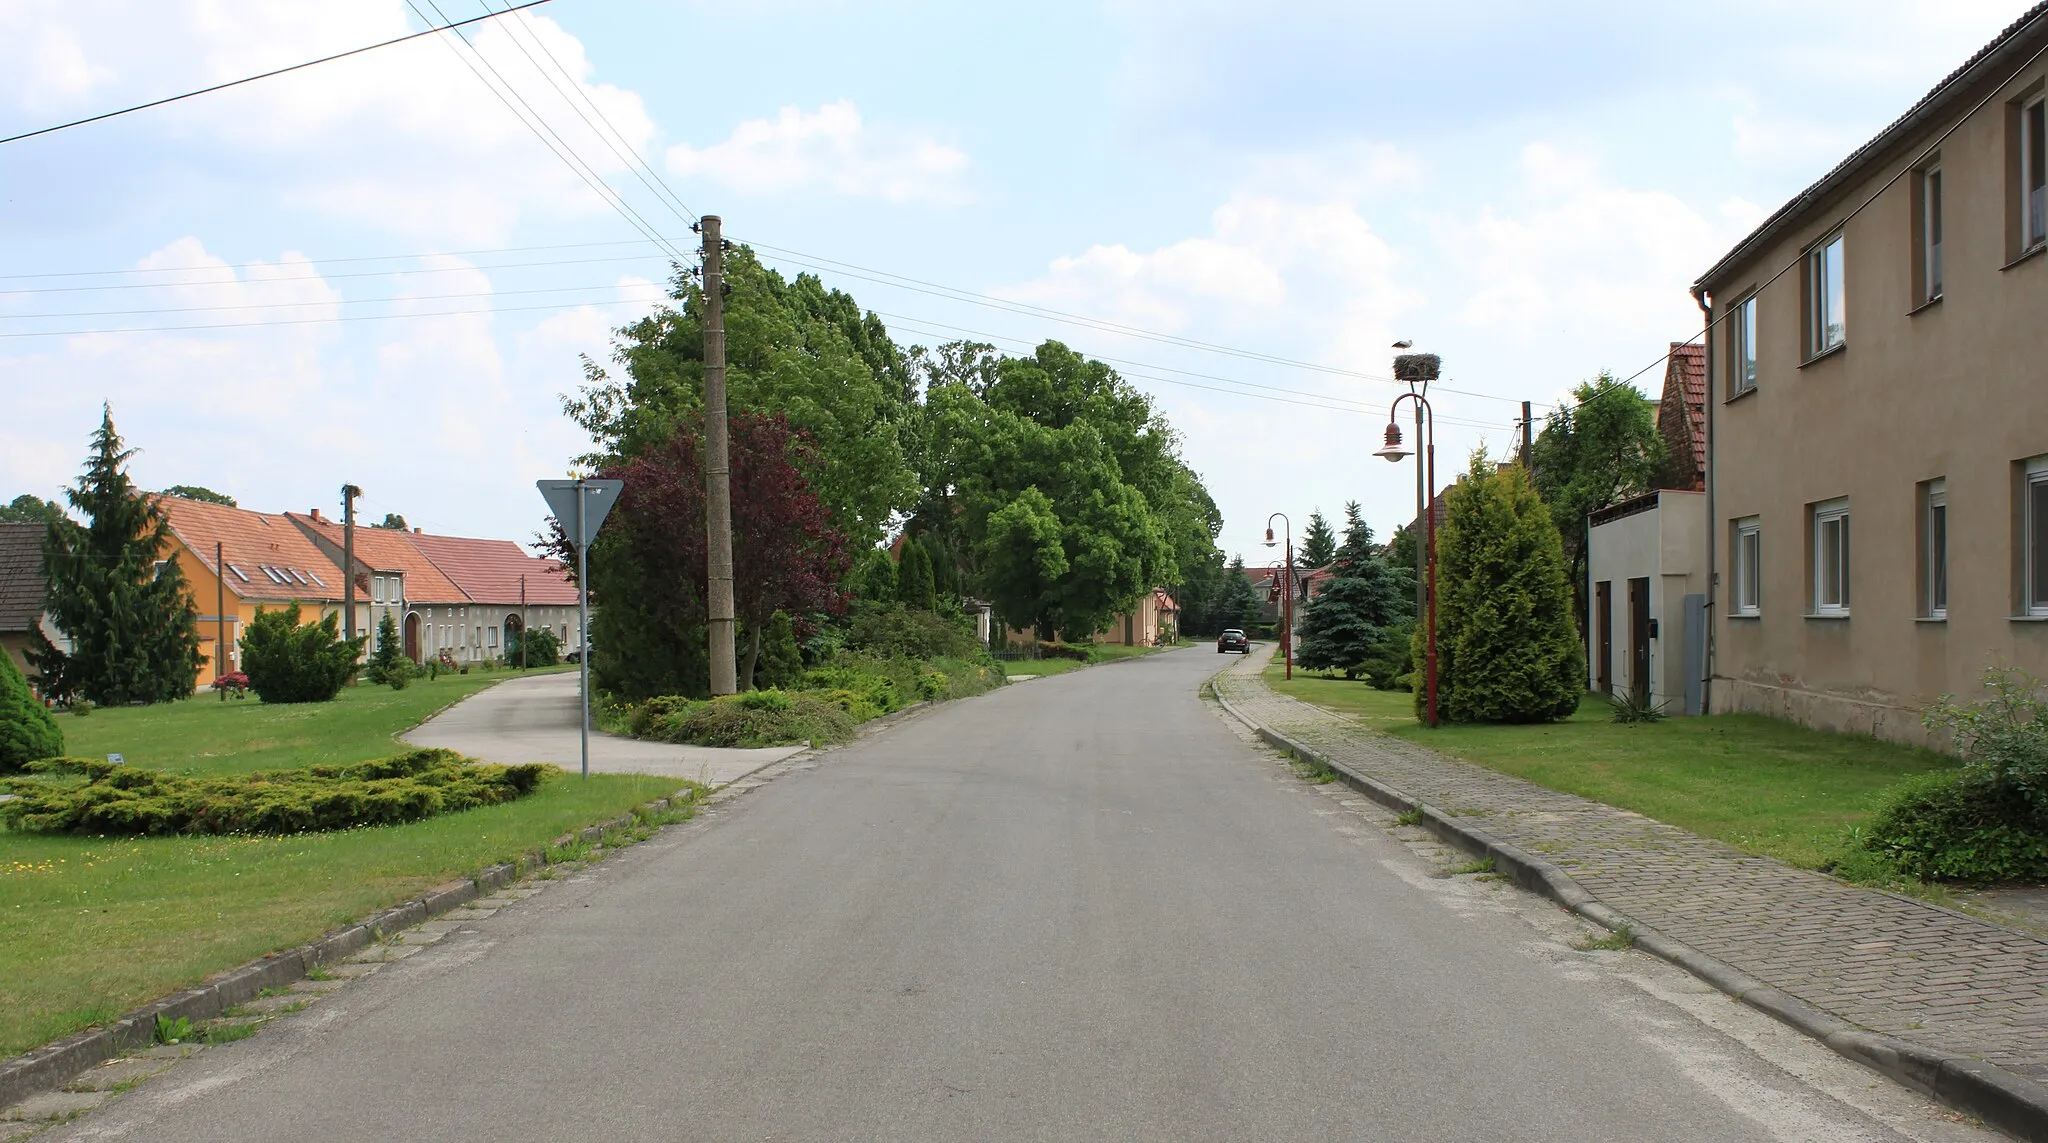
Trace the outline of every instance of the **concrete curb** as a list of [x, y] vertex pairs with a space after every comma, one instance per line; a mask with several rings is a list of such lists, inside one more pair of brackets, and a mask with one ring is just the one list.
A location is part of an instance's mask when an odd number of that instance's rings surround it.
[[[450, 882], [298, 948], [271, 954], [214, 976], [201, 985], [149, 1003], [104, 1026], [77, 1033], [0, 1063], [0, 1107], [10, 1106], [38, 1092], [54, 1090], [78, 1074], [116, 1056], [149, 1047], [154, 1041], [156, 1017], [189, 1019], [194, 1025], [254, 999], [265, 989], [285, 986], [304, 978], [310, 970], [343, 959], [390, 934], [419, 924], [513, 883], [546, 863], [546, 848], [532, 850], [512, 862], [487, 867], [472, 879]], [[551, 844], [599, 841], [607, 831], [632, 825], [638, 818], [628, 815], [563, 835]], [[671, 807], [673, 796], [642, 804], [641, 811], [660, 812]]]
[[1685, 970], [1741, 1002], [1817, 1039], [1839, 1054], [2023, 1140], [2048, 1140], [2048, 1087], [1981, 1060], [1945, 1054], [1860, 1027], [1768, 985], [1737, 968], [1639, 922], [1603, 902], [1558, 867], [1370, 777], [1246, 716], [1212, 686], [1217, 703], [1266, 742], [1299, 758], [1328, 768], [1351, 788], [1389, 809], [1420, 814], [1420, 824], [1437, 838], [1482, 858], [1492, 858], [1496, 870], [1522, 886], [1612, 931], [1634, 933], [1634, 946]]

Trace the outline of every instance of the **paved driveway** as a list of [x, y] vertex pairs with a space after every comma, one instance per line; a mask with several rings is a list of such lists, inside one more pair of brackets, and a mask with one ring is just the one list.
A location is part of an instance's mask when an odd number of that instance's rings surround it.
[[[477, 693], [401, 737], [416, 746], [449, 748], [467, 755], [498, 763], [550, 762], [574, 772], [579, 768], [579, 713], [577, 672], [517, 677]], [[717, 785], [731, 782], [773, 762], [801, 751], [802, 746], [747, 750], [671, 745], [606, 735], [592, 731], [590, 767], [593, 772], [658, 774]]]
[[1868, 1141], [1985, 1139], [1774, 1024], [1749, 1039], [1723, 1029], [1754, 1014], [1639, 953], [1577, 953], [1543, 927], [1577, 923], [1501, 885], [1448, 878], [1340, 787], [1308, 785], [1213, 715], [1195, 694], [1219, 658], [1199, 649], [1077, 671], [940, 707], [887, 733], [770, 771], [768, 783], [495, 914], [445, 922], [440, 941], [242, 1042], [211, 1050], [51, 1137], [189, 1143], [362, 1140], [1183, 1141]]

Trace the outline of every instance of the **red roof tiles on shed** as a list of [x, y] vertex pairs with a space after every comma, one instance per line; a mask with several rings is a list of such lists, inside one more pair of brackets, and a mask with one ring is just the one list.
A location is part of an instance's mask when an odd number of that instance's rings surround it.
[[1666, 484], [1676, 490], [1703, 490], [1706, 461], [1705, 410], [1707, 379], [1704, 346], [1690, 343], [1671, 343], [1667, 372], [1658, 413], [1658, 430], [1664, 441], [1672, 469]]

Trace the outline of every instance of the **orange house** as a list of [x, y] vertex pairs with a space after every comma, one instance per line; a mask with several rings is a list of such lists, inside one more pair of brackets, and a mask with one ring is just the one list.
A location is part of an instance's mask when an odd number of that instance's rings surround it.
[[198, 611], [203, 662], [197, 680], [200, 685], [211, 684], [218, 674], [239, 670], [239, 640], [259, 608], [296, 608], [301, 622], [311, 622], [342, 611], [344, 573], [297, 527], [284, 516], [173, 497], [159, 497], [157, 504], [169, 521], [174, 543], [165, 558], [176, 560], [189, 585]]

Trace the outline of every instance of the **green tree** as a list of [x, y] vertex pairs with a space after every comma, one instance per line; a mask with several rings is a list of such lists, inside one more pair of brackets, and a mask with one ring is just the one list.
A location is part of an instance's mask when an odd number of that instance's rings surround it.
[[[1558, 531], [1546, 507], [1520, 465], [1497, 470], [1482, 451], [1475, 453], [1467, 478], [1446, 491], [1446, 523], [1438, 538], [1438, 585], [1439, 710], [1444, 719], [1459, 722], [1527, 723], [1561, 719], [1575, 712], [1585, 689], [1584, 648], [1571, 623], [1571, 598]], [[1413, 654], [1422, 662], [1423, 631], [1416, 631]], [[1423, 688], [1417, 687], [1418, 713], [1423, 705]]]
[[514, 631], [506, 646], [508, 663], [522, 663], [527, 667], [547, 667], [557, 665], [560, 660], [560, 638], [554, 632], [544, 629], [532, 629], [523, 631]]
[[1380, 559], [1382, 553], [1376, 544], [1369, 524], [1363, 519], [1361, 507], [1357, 501], [1350, 501], [1345, 505], [1346, 523], [1341, 542], [1333, 552], [1329, 562], [1338, 576], [1362, 574], [1360, 569]]
[[1213, 608], [1213, 623], [1218, 631], [1234, 628], [1248, 631], [1256, 625], [1262, 614], [1263, 602], [1246, 568], [1243, 558], [1241, 554], [1233, 557], [1224, 571]]
[[[373, 647], [364, 676], [374, 683], [390, 684], [400, 689], [412, 674], [410, 661], [404, 656], [399, 629], [391, 613], [387, 611], [380, 618]], [[394, 683], [393, 676], [403, 676], [400, 681]]]
[[237, 506], [236, 501], [231, 497], [200, 486], [175, 485], [163, 490], [161, 495], [231, 507]]
[[1035, 487], [1029, 487], [986, 518], [977, 552], [983, 568], [982, 582], [997, 617], [1011, 627], [1031, 627], [1036, 638], [1044, 639], [1054, 628], [1053, 601], [1070, 569], [1062, 537], [1062, 526], [1049, 499]]
[[346, 640], [339, 637], [339, 614], [328, 614], [315, 623], [301, 623], [296, 603], [276, 611], [261, 607], [240, 640], [243, 667], [251, 688], [263, 702], [286, 704], [331, 701], [356, 670], [365, 640], [361, 637]]
[[887, 604], [897, 599], [898, 575], [895, 563], [883, 549], [872, 549], [856, 564], [849, 583], [852, 593], [858, 600], [879, 604]]
[[925, 551], [932, 567], [934, 587], [937, 598], [957, 604], [960, 596], [960, 579], [957, 559], [950, 544], [939, 532], [933, 531], [919, 536], [918, 541]]
[[897, 566], [898, 580], [898, 600], [911, 610], [932, 611], [937, 607], [932, 562], [928, 551], [924, 545], [914, 540], [908, 540], [903, 544]]
[[402, 531], [409, 531], [410, 529], [406, 520], [402, 515], [395, 513], [386, 513], [382, 521], [370, 526], [384, 529]]
[[763, 638], [755, 676], [754, 685], [766, 688], [790, 688], [801, 682], [804, 667], [793, 621], [787, 613], [779, 610], [774, 612]]
[[61, 755], [64, 749], [61, 731], [47, 709], [32, 694], [27, 680], [16, 667], [10, 655], [0, 649], [0, 774], [22, 769], [28, 762]]
[[81, 525], [66, 517], [48, 521], [43, 560], [49, 576], [46, 607], [73, 647], [62, 652], [38, 632], [29, 656], [43, 694], [60, 702], [80, 697], [102, 705], [168, 701], [192, 695], [201, 663], [196, 610], [177, 560], [169, 558], [174, 542], [167, 519], [151, 500], [138, 492], [124, 470], [134, 451], [125, 449], [106, 408], [81, 480], [66, 496], [89, 522]]
[[48, 501], [23, 493], [8, 504], [0, 505], [0, 524], [15, 523], [29, 523], [44, 524], [65, 517], [64, 508], [52, 501]]
[[1307, 569], [1318, 569], [1328, 566], [1335, 557], [1337, 546], [1336, 534], [1320, 510], [1316, 509], [1310, 514], [1298, 554], [1300, 565]]
[[1656, 426], [1657, 403], [1605, 372], [1574, 390], [1574, 403], [1562, 404], [1547, 417], [1543, 431], [1533, 440], [1531, 461], [1537, 488], [1560, 532], [1573, 598], [1573, 617], [1578, 631], [1586, 630], [1587, 526], [1591, 513], [1655, 489], [1666, 466], [1665, 447]]
[[[862, 313], [853, 299], [805, 273], [787, 281], [743, 247], [727, 254], [725, 266], [730, 292], [725, 309], [729, 408], [783, 417], [810, 440], [802, 473], [841, 533], [856, 550], [880, 539], [893, 514], [912, 506], [918, 490], [903, 447], [915, 411], [912, 375], [877, 317]], [[670, 441], [676, 422], [703, 408], [702, 286], [680, 275], [670, 291], [677, 304], [620, 330], [612, 357], [626, 375], [618, 380], [595, 363], [586, 362], [583, 388], [563, 402], [565, 411], [599, 446], [582, 460], [597, 469], [631, 460]]]
[[[1296, 661], [1312, 669], [1341, 670], [1350, 680], [1368, 672], [1368, 662], [1377, 660], [1385, 673], [1388, 662], [1399, 657], [1386, 646], [1398, 624], [1412, 613], [1412, 573], [1391, 564], [1374, 540], [1355, 501], [1347, 506], [1347, 525], [1344, 542], [1328, 562], [1334, 574], [1309, 603], [1302, 617], [1302, 640]], [[1374, 674], [1375, 684], [1384, 681]]]

